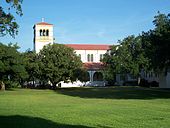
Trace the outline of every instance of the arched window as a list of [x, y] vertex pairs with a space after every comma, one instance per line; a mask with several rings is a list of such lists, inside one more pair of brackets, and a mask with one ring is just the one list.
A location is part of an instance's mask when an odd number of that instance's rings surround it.
[[93, 62], [93, 54], [91, 54], [91, 62]]
[[102, 61], [104, 57], [104, 54], [100, 54], [100, 61]]
[[43, 30], [43, 36], [46, 36], [46, 32], [47, 31]]
[[88, 54], [87, 57], [87, 61], [90, 62], [90, 54]]
[[94, 81], [103, 81], [103, 74], [100, 72], [95, 72], [93, 78]]
[[49, 36], [49, 30], [46, 30], [46, 36]]
[[89, 62], [93, 62], [94, 58], [93, 60], [93, 54], [88, 54], [87, 57], [87, 61]]
[[42, 29], [40, 29], [40, 36], [42, 36]]

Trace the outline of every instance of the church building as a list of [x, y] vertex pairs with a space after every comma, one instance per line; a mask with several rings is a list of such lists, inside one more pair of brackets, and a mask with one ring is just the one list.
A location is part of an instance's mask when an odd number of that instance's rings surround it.
[[[103, 65], [101, 61], [101, 60], [104, 56], [105, 53], [109, 51], [110, 47], [110, 45], [102, 44], [104, 45], [92, 44], [64, 44], [65, 46], [73, 48], [78, 56], [80, 57], [84, 67], [85, 68], [87, 69], [89, 76], [89, 81], [85, 83], [83, 83], [79, 81], [72, 83], [65, 83], [61, 82], [61, 86], [63, 87], [67, 87], [67, 86], [71, 87], [76, 86], [84, 86], [82, 85], [91, 86], [105, 86], [106, 82], [107, 81], [104, 81], [102, 72], [101, 71], [104, 66]], [[42, 22], [35, 24], [33, 28], [34, 28], [34, 51], [37, 53], [41, 52], [40, 51], [45, 45], [54, 43], [53, 30], [53, 25], [42, 21]]]
[[[83, 85], [90, 86], [105, 86], [106, 82], [103, 78], [102, 69], [104, 67], [101, 61], [99, 61], [103, 58], [104, 54], [110, 50], [110, 45], [102, 44], [104, 45], [98, 44], [63, 44], [74, 49], [77, 55], [80, 56], [81, 60], [83, 63], [84, 68], [86, 68], [88, 72], [89, 77], [89, 81], [84, 83], [77, 81], [73, 83], [67, 83], [61, 82], [61, 87], [72, 87], [85, 86]], [[45, 23], [47, 22], [42, 21], [42, 22], [35, 24], [33, 28], [34, 28], [34, 50], [37, 54], [45, 45], [49, 44], [53, 44], [54, 43], [53, 28], [53, 24]], [[150, 82], [155, 81], [159, 82], [159, 87], [166, 88], [170, 88], [170, 72], [169, 70], [165, 76], [164, 73], [155, 76], [155, 74], [151, 72], [151, 73], [148, 74], [144, 73], [143, 78], [149, 81]], [[116, 81], [117, 85], [124, 85], [122, 84], [126, 81], [129, 81], [136, 80], [136, 78], [134, 79], [129, 75], [127, 75], [127, 79], [126, 80], [122, 79], [122, 74], [117, 74], [116, 77]]]

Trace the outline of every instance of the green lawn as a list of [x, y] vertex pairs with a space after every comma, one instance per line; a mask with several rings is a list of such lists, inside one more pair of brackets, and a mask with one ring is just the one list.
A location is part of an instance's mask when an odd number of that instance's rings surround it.
[[160, 128], [170, 128], [170, 90], [156, 89], [151, 89], [135, 87], [112, 87], [110, 88], [76, 88], [60, 89], [56, 91], [48, 90], [16, 89], [4, 92], [0, 92], [0, 128], [64, 128], [62, 127], [71, 128], [89, 128], [93, 127], [98, 128]]

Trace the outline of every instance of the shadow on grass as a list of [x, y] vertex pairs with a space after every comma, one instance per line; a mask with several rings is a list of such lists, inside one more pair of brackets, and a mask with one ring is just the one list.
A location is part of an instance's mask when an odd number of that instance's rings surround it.
[[92, 88], [70, 88], [58, 89], [56, 92], [61, 94], [78, 97], [83, 98], [96, 98], [113, 99], [166, 99], [170, 98], [170, 90], [159, 89], [153, 88], [153, 89], [138, 87], [105, 87], [101, 88], [96, 87]]
[[64, 124], [58, 123], [48, 120], [41, 118], [35, 117], [23, 116], [17, 115], [13, 115], [15, 116], [0, 116], [0, 128], [91, 128], [86, 126], [80, 125], [74, 125]]

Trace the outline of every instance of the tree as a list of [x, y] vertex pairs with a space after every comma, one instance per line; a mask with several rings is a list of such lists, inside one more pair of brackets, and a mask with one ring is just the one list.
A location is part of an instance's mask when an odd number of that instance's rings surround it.
[[147, 68], [149, 65], [149, 61], [146, 55], [142, 45], [141, 37], [139, 35], [138, 37], [132, 36], [128, 36], [127, 38], [123, 39], [124, 40], [117, 42], [120, 44], [116, 46], [112, 46], [111, 52], [106, 54], [103, 60], [103, 61], [107, 66], [105, 71], [111, 75], [106, 76], [109, 77], [111, 76], [112, 78], [117, 74], [127, 74], [129, 73], [136, 76], [140, 76], [141, 69], [147, 69]]
[[38, 53], [37, 55], [35, 52], [28, 50], [26, 52], [22, 53], [22, 54], [24, 58], [24, 62], [25, 68], [28, 74], [28, 76], [26, 80], [28, 82], [32, 81], [33, 82], [33, 86], [35, 86], [35, 80], [40, 78], [40, 73], [41, 75], [40, 70], [39, 66], [40, 62], [40, 61], [38, 57]]
[[55, 44], [51, 45], [48, 45], [43, 48], [40, 52], [39, 55], [41, 62], [40, 71], [41, 69], [42, 74], [46, 80], [48, 80], [52, 83], [55, 88], [57, 83], [58, 84], [61, 81], [67, 82], [70, 80], [74, 80], [70, 78], [74, 78], [73, 75], [75, 70], [82, 67], [82, 64], [80, 59], [74, 52], [74, 50], [68, 47], [61, 44]]
[[142, 39], [143, 45], [145, 48], [145, 52], [146, 52], [148, 57], [149, 57], [151, 61], [152, 67], [155, 70], [160, 70], [167, 69], [170, 65], [170, 45], [170, 14], [166, 15], [158, 12], [158, 16], [157, 14], [154, 18], [153, 24], [155, 25], [155, 28], [152, 30], [147, 31], [149, 32], [143, 32], [142, 35]]
[[7, 86], [11, 86], [10, 82], [15, 82], [17, 83], [21, 81], [21, 80], [26, 78], [27, 77], [27, 73], [25, 69], [24, 64], [23, 59], [21, 55], [17, 50], [19, 48], [16, 44], [12, 45], [13, 44], [5, 45], [1, 43], [0, 44], [0, 79], [1, 83], [5, 83]]
[[6, 7], [8, 8], [2, 8], [4, 7], [0, 6], [0, 35], [1, 37], [6, 35], [8, 34], [13, 37], [15, 37], [16, 34], [17, 36], [18, 30], [19, 25], [16, 22], [16, 20], [13, 12], [15, 12], [11, 9], [14, 9], [17, 15], [22, 16], [23, 14], [22, 15], [22, 10], [21, 5], [23, 0], [6, 0], [7, 5], [10, 5]]

